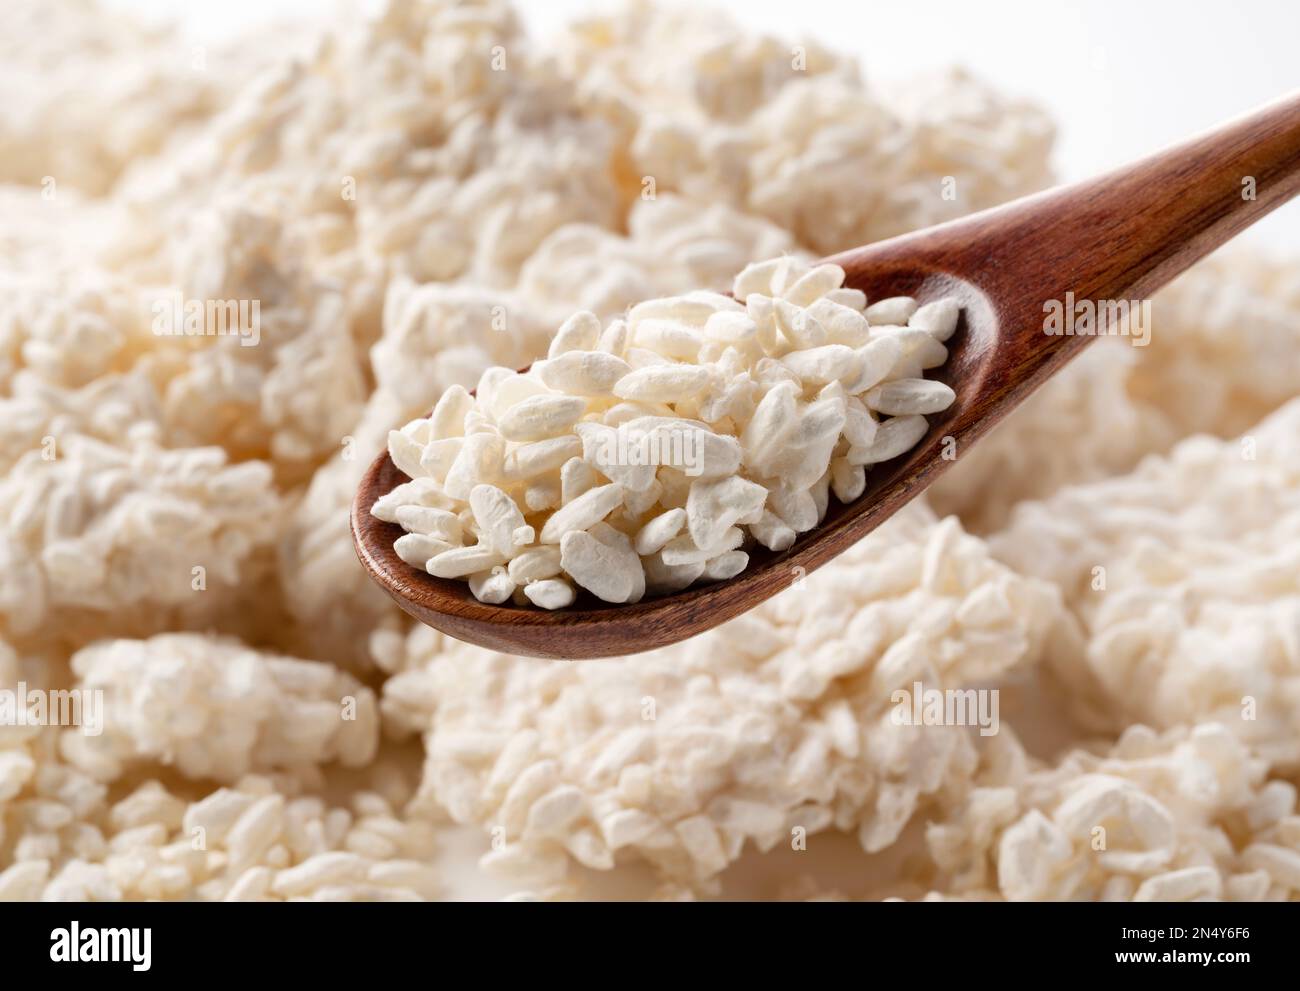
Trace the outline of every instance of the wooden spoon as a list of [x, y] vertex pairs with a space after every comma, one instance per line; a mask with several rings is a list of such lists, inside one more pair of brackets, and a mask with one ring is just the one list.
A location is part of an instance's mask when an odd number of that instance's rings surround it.
[[392, 547], [403, 529], [370, 516], [375, 499], [408, 479], [384, 453], [370, 467], [361, 481], [350, 517], [356, 550], [367, 571], [408, 614], [452, 636], [496, 650], [559, 659], [597, 658], [636, 653], [686, 639], [752, 608], [847, 549], [935, 481], [948, 466], [1095, 337], [1054, 335], [1044, 332], [1047, 301], [1141, 301], [1188, 267], [1300, 191], [1300, 92], [1198, 137], [1102, 177], [1041, 193], [946, 224], [851, 250], [826, 259], [845, 268], [847, 286], [863, 290], [870, 300], [906, 294], [923, 301], [958, 296], [963, 312], [945, 364], [931, 375], [955, 388], [957, 399], [947, 411], [929, 417], [930, 431], [914, 449], [890, 462], [870, 467], [864, 495], [847, 506], [833, 499], [823, 522], [782, 553], [752, 549], [749, 567], [737, 577], [629, 605], [605, 605], [584, 592], [570, 608], [556, 611], [484, 604], [474, 599], [464, 581], [437, 579], [400, 561]]

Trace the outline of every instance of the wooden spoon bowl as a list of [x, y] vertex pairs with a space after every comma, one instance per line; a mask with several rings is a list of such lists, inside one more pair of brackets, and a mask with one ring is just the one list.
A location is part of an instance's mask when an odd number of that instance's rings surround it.
[[[737, 577], [628, 605], [606, 605], [583, 591], [570, 608], [555, 611], [478, 602], [463, 581], [438, 579], [399, 560], [392, 545], [404, 530], [370, 515], [375, 500], [408, 479], [385, 453], [374, 460], [361, 482], [350, 516], [354, 542], [365, 569], [408, 614], [452, 636], [496, 650], [556, 659], [598, 658], [630, 654], [669, 645], [729, 620], [784, 589], [855, 543], [927, 487], [974, 443], [1097, 335], [1055, 336], [1044, 332], [1045, 303], [1055, 301], [1140, 301], [1254, 221], [1300, 192], [1300, 93], [1174, 148], [1097, 179], [1049, 191], [940, 226], [846, 252], [828, 259], [846, 269], [846, 285], [864, 291], [871, 300], [906, 294], [924, 302], [956, 295], [963, 309], [946, 364], [926, 374], [953, 387], [957, 399], [946, 411], [929, 416], [930, 430], [912, 451], [869, 469], [865, 493], [849, 505], [832, 499], [823, 522], [782, 553], [750, 548], [750, 565]], [[1243, 196], [1244, 178], [1254, 179], [1254, 199]]]
[[[926, 375], [960, 389], [950, 409], [928, 417], [932, 428], [915, 448], [892, 461], [870, 467], [863, 496], [849, 505], [832, 498], [823, 522], [784, 552], [773, 552], [757, 544], [747, 549], [751, 560], [743, 573], [725, 582], [695, 586], [667, 596], [649, 597], [631, 605], [609, 605], [579, 587], [573, 606], [560, 610], [485, 604], [474, 598], [465, 581], [436, 578], [400, 560], [392, 545], [404, 532], [400, 525], [380, 520], [369, 513], [376, 499], [410, 478], [396, 467], [386, 452], [375, 459], [362, 479], [351, 515], [355, 546], [366, 569], [410, 616], [459, 639], [502, 651], [556, 659], [588, 659], [634, 653], [665, 646], [738, 615], [816, 569], [866, 534], [952, 463], [939, 450], [953, 423], [977, 418], [971, 385], [989, 375], [996, 342], [990, 305], [972, 285], [916, 272], [891, 276], [889, 295], [912, 295], [924, 302], [952, 295], [960, 296], [964, 310], [945, 365]], [[878, 285], [853, 284], [875, 299]]]

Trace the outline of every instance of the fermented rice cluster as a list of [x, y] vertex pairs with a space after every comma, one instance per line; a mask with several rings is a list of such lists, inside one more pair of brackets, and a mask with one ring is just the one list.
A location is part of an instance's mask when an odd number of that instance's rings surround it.
[[[380, 13], [222, 47], [136, 27], [85, 2], [37, 3], [10, 9], [0, 47], [0, 207], [0, 698], [83, 699], [82, 725], [0, 724], [0, 899], [424, 899], [462, 897], [1300, 898], [1300, 399], [1291, 369], [1300, 350], [1300, 280], [1294, 267], [1238, 254], [1209, 260], [1154, 299], [1150, 346], [1103, 338], [951, 469], [936, 490], [838, 559], [750, 613], [694, 640], [633, 658], [565, 664], [493, 654], [412, 625], [364, 577], [350, 544], [346, 515], [358, 477], [395, 427], [428, 415], [433, 400], [548, 355], [557, 381], [600, 371], [568, 358], [552, 332], [576, 311], [602, 334], [643, 300], [727, 291], [750, 262], [785, 256], [799, 263], [996, 203], [1049, 184], [1050, 123], [961, 73], [907, 82], [896, 100], [863, 81], [854, 62], [806, 41], [752, 36], [711, 14], [635, 4], [547, 39], [527, 37], [505, 3], [392, 3]], [[979, 699], [979, 725], [909, 725], [928, 693]], [[556, 499], [549, 476], [533, 501]]]
[[781, 552], [823, 520], [832, 494], [844, 504], [863, 496], [867, 466], [901, 456], [928, 432], [925, 414], [941, 412], [956, 399], [950, 386], [923, 378], [924, 370], [942, 365], [960, 314], [956, 299], [941, 298], [921, 306], [911, 297], [890, 297], [870, 304], [861, 291], [844, 287], [845, 271], [836, 264], [806, 265], [786, 256], [749, 265], [734, 280], [731, 296], [705, 291], [641, 302], [604, 327], [590, 311], [575, 313], [558, 329], [547, 354], [521, 373], [495, 366], [482, 374], [473, 397], [458, 385], [445, 390], [431, 414], [389, 433], [387, 449], [394, 464], [411, 479], [379, 497], [371, 513], [408, 531], [393, 544], [401, 560], [438, 578], [465, 578], [479, 601], [561, 609], [575, 602], [575, 584], [607, 603], [625, 603], [735, 576], [745, 569], [754, 543]]

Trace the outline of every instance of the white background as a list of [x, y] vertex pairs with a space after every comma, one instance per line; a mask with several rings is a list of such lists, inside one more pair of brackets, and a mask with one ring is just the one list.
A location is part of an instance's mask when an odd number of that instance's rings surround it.
[[[1232, 3], [1183, 0], [906, 0], [890, 3], [866, 0], [702, 0], [732, 11], [748, 26], [794, 40], [810, 36], [831, 47], [859, 55], [867, 79], [899, 79], [917, 71], [961, 63], [1011, 94], [1032, 98], [1048, 109], [1059, 123], [1056, 169], [1064, 179], [1081, 178], [1139, 156], [1300, 87], [1300, 3], [1295, 0], [1236, 0]], [[195, 43], [215, 43], [279, 16], [326, 17], [330, 4], [317, 0], [208, 0], [177, 5], [171, 0], [109, 0], [154, 19], [177, 19]], [[534, 36], [541, 40], [574, 16], [612, 6], [605, 0], [516, 0]], [[1292, 202], [1242, 236], [1256, 245], [1300, 255], [1300, 202]]]

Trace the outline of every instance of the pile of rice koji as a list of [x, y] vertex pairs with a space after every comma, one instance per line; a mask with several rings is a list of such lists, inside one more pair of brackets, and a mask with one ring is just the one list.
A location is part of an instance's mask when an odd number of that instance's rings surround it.
[[[1050, 184], [1051, 124], [960, 71], [908, 83], [897, 101], [864, 82], [856, 62], [808, 41], [754, 36], [711, 13], [636, 3], [544, 39], [529, 36], [505, 3], [390, 3], [375, 15], [286, 33], [266, 30], [237, 44], [196, 46], [83, 2], [18, 3], [0, 40], [0, 205], [0, 715], [0, 864], [0, 899], [414, 899], [492, 897], [1300, 898], [1300, 492], [1297, 385], [1288, 371], [1300, 340], [1300, 281], [1296, 267], [1238, 253], [1210, 260], [1155, 297], [1150, 347], [1103, 338], [955, 465], [935, 490], [843, 556], [747, 615], [684, 644], [632, 658], [567, 664], [493, 654], [412, 625], [364, 576], [349, 542], [347, 513], [358, 477], [395, 427], [425, 415], [438, 395], [547, 355], [553, 329], [579, 309], [608, 324], [640, 300], [722, 290], [749, 262], [781, 255], [804, 261], [1001, 202]], [[909, 725], [895, 700], [919, 688], [999, 700], [988, 725]], [[83, 699], [79, 726], [17, 719], [18, 694]], [[198, 330], [166, 323], [195, 304]], [[216, 311], [246, 315], [235, 327], [213, 325]]]

